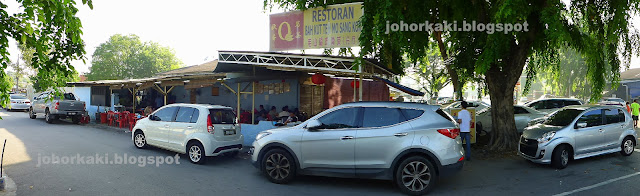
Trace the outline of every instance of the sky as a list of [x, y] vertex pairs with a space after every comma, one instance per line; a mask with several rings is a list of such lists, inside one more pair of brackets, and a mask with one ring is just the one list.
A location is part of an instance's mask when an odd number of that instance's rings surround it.
[[[269, 45], [269, 14], [263, 10], [263, 0], [197, 0], [179, 1], [157, 0], [152, 1], [130, 0], [93, 0], [93, 11], [87, 6], [79, 4], [79, 11], [77, 15], [81, 20], [83, 25], [83, 39], [86, 45], [87, 65], [81, 61], [76, 61], [72, 63], [81, 74], [89, 71], [92, 53], [99, 44], [106, 42], [111, 35], [118, 34], [136, 34], [144, 41], [153, 41], [165, 46], [173, 48], [177, 57], [182, 60], [184, 66], [197, 65], [217, 58], [217, 50], [226, 50], [269, 51]], [[13, 40], [10, 47], [12, 61], [18, 59], [18, 50]], [[19, 10], [16, 1], [2, 1], [9, 5], [9, 13]], [[631, 68], [640, 68], [640, 58], [634, 57], [631, 63]], [[632, 21], [635, 24], [640, 24], [640, 17], [634, 17]], [[306, 53], [319, 53], [313, 50]], [[276, 10], [272, 13], [282, 12], [282, 10]]]

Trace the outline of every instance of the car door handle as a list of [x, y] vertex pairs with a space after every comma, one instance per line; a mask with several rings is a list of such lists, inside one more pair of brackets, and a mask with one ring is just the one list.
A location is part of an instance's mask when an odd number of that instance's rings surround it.
[[394, 136], [399, 137], [407, 136], [409, 134], [405, 132], [403, 133], [398, 133], [394, 134]]
[[354, 139], [354, 137], [352, 136], [344, 136], [340, 139], [343, 140], [347, 140]]
[[167, 124], [163, 126], [166, 128], [168, 128], [170, 126]]
[[192, 129], [194, 127], [192, 126], [187, 126], [187, 129]]
[[599, 132], [604, 132], [604, 130], [603, 129], [599, 129]]

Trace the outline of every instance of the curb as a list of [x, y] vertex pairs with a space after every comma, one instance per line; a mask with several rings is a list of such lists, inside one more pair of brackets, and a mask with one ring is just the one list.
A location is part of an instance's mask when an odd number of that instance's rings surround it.
[[16, 194], [17, 188], [15, 183], [12, 179], [7, 176], [5, 176], [5, 189], [6, 190], [0, 191], [0, 196], [15, 196]]
[[88, 123], [90, 124], [85, 124], [85, 126], [93, 127], [94, 128], [107, 130], [120, 132], [123, 133], [130, 133], [130, 132], [127, 126], [127, 128], [122, 128], [114, 127], [106, 125], [94, 123]]

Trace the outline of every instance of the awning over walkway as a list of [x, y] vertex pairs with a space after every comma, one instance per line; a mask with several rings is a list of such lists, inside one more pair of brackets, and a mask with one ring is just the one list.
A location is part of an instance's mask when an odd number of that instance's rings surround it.
[[375, 76], [374, 77], [374, 78], [382, 81], [388, 85], [401, 91], [413, 96], [424, 96], [424, 93], [414, 89], [404, 86], [386, 79]]

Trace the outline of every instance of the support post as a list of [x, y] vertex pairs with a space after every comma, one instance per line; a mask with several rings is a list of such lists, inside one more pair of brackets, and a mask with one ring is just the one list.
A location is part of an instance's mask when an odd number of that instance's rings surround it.
[[353, 89], [353, 102], [356, 102], [357, 98], [356, 100], [357, 93], [356, 95], [356, 89], [357, 85], [356, 87], [357, 83], [356, 85], [357, 79], [357, 75], [354, 75], [353, 80], [354, 84]]
[[241, 108], [240, 99], [241, 94], [240, 91], [241, 93], [240, 84], [238, 81], [237, 86], [237, 93], [238, 91], [237, 96], [237, 119], [239, 123], [240, 121]]
[[163, 90], [162, 94], [164, 95], [164, 105], [167, 105], [167, 91], [166, 86], [163, 86]]
[[252, 110], [251, 109], [252, 117], [252, 123], [251, 121], [252, 125], [255, 121], [255, 82], [252, 82]]
[[362, 97], [363, 95], [363, 86], [364, 88], [363, 79], [363, 72], [364, 68], [363, 70], [364, 63], [361, 63], [361, 65], [359, 65], [359, 81], [358, 83], [360, 86], [359, 90], [358, 88], [359, 94], [359, 101], [363, 101]]

